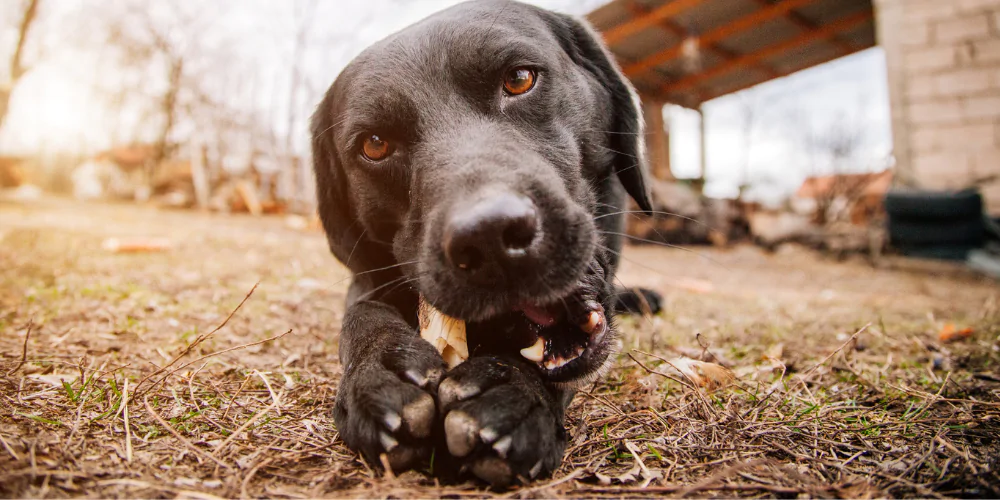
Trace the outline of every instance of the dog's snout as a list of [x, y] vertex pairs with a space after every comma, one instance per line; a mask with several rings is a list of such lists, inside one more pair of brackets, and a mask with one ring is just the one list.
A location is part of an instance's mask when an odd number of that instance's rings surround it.
[[530, 199], [510, 193], [505, 192], [481, 198], [470, 204], [461, 203], [454, 207], [445, 227], [442, 244], [445, 256], [451, 265], [461, 270], [486, 279], [495, 278], [497, 272], [517, 265], [528, 257], [528, 251], [539, 232], [539, 219], [537, 211]]

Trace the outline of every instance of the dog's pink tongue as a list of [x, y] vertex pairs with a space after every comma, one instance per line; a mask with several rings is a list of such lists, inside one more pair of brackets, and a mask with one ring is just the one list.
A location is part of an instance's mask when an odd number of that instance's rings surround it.
[[528, 319], [537, 324], [544, 327], [553, 326], [557, 321], [557, 317], [548, 310], [540, 306], [528, 304], [525, 304], [520, 307], [521, 312], [523, 312]]

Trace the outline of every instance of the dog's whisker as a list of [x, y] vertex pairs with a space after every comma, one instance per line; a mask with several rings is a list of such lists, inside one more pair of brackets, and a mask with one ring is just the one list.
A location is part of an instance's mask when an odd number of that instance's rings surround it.
[[599, 233], [615, 235], [650, 244], [681, 250], [705, 259], [726, 269], [731, 270], [722, 263], [703, 253], [686, 247], [647, 239], [620, 232], [598, 230]]
[[[717, 229], [698, 220], [675, 214], [670, 214], [683, 218], [690, 220], [710, 230], [718, 231]], [[661, 244], [670, 245], [664, 242], [668, 239], [659, 231], [659, 230], [652, 226], [651, 230], [661, 239]], [[629, 212], [644, 213], [644, 211], [639, 211], [625, 211], [623, 212], [637, 220], [640, 220], [639, 216], [634, 213]], [[721, 267], [726, 268], [726, 266], [719, 264]], [[668, 213], [667, 211], [662, 213]], [[652, 213], [656, 213], [655, 211]]]
[[620, 211], [599, 215], [593, 218], [595, 221], [605, 217], [622, 214], [639, 214], [637, 215], [648, 214], [663, 215], [675, 217], [695, 223], [711, 230], [718, 230], [718, 229], [694, 218], [671, 212], [654, 210], [653, 211], [635, 210], [622, 210]]
[[594, 145], [594, 146], [620, 155], [629, 157], [634, 159], [638, 158], [634, 155], [633, 155], [611, 148], [597, 144]]
[[365, 228], [360, 235], [357, 240], [353, 247], [345, 263], [345, 267], [350, 268], [350, 263], [355, 251], [367, 232], [367, 228]]
[[[635, 295], [639, 295], [639, 292], [633, 287], [629, 287], [624, 284], [617, 276], [614, 276], [614, 279], [622, 290], [630, 292]], [[645, 314], [645, 310], [642, 314], [639, 314], [646, 322], [650, 327], [654, 327], [652, 320], [649, 315]], [[615, 295], [616, 296], [626, 295], [624, 293], [620, 293]], [[653, 334], [655, 335], [655, 331]]]
[[391, 280], [368, 292], [358, 300], [367, 300], [373, 297], [378, 292], [387, 287], [394, 285], [393, 287], [387, 291], [383, 292], [383, 295], [388, 295], [400, 287], [412, 282], [416, 282], [420, 277], [419, 273], [418, 275], [410, 277], [404, 276]]
[[614, 135], [645, 136], [651, 136], [654, 134], [651, 132], [636, 132], [614, 131], [610, 130], [590, 129], [585, 129], [586, 131], [591, 132], [602, 133]]
[[389, 295], [400, 287], [409, 285], [409, 284], [418, 282], [420, 277], [418, 274], [417, 276], [409, 277], [398, 283], [390, 289], [384, 292], [384, 295]]
[[403, 262], [380, 268], [374, 269], [369, 270], [357, 273], [353, 273], [346, 277], [333, 283], [331, 286], [335, 286], [340, 284], [355, 277], [367, 274], [390, 270], [394, 268], [401, 267], [408, 265], [416, 264], [420, 261], [416, 260], [411, 261]]

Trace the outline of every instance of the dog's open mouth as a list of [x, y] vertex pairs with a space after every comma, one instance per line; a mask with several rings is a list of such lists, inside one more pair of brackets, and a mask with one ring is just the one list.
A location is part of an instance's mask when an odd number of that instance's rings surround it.
[[605, 345], [610, 329], [604, 307], [594, 301], [571, 307], [561, 301], [550, 305], [523, 304], [506, 313], [481, 321], [468, 323], [469, 350], [474, 354], [507, 353], [520, 356], [535, 365], [545, 373], [547, 379], [554, 382], [567, 382], [587, 376], [602, 365], [608, 351]]
[[527, 328], [532, 344], [519, 350], [521, 356], [535, 363], [541, 368], [550, 372], [556, 371], [593, 352], [595, 346], [601, 345], [608, 329], [604, 308], [598, 304], [594, 303], [578, 322], [568, 317], [564, 309], [557, 306], [544, 307], [532, 305], [522, 307], [519, 312], [531, 323]]

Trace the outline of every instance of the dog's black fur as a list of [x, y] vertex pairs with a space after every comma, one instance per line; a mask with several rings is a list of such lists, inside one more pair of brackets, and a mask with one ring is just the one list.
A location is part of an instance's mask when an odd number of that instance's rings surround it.
[[[430, 17], [370, 47], [347, 66], [332, 85], [312, 119], [312, 141], [320, 214], [333, 254], [354, 273], [339, 342], [344, 374], [336, 400], [335, 421], [345, 443], [378, 465], [382, 453], [396, 471], [413, 467], [437, 448], [436, 468], [448, 462], [448, 455], [460, 455], [467, 470], [496, 485], [551, 472], [559, 465], [566, 442], [562, 416], [575, 388], [598, 377], [617, 343], [611, 331], [574, 362], [549, 371], [518, 356], [518, 329], [533, 327], [516, 309], [522, 303], [565, 305], [565, 321], [546, 330], [548, 336], [573, 335], [578, 315], [603, 308], [610, 322], [618, 298], [659, 308], [656, 293], [616, 290], [611, 286], [621, 248], [627, 192], [643, 210], [650, 210], [643, 158], [642, 121], [636, 97], [593, 31], [573, 18], [511, 1], [481, 0], [461, 4]], [[522, 260], [469, 274], [451, 264], [441, 243], [453, 222], [484, 200], [504, 196], [523, 201], [537, 213], [539, 232]], [[418, 294], [445, 313], [468, 321], [471, 359], [446, 373], [440, 354], [416, 333]], [[513, 68], [530, 68], [537, 76], [534, 88], [520, 96], [503, 92], [504, 75]], [[373, 134], [389, 140], [396, 150], [385, 160], [371, 161], [361, 153], [362, 141]]]

